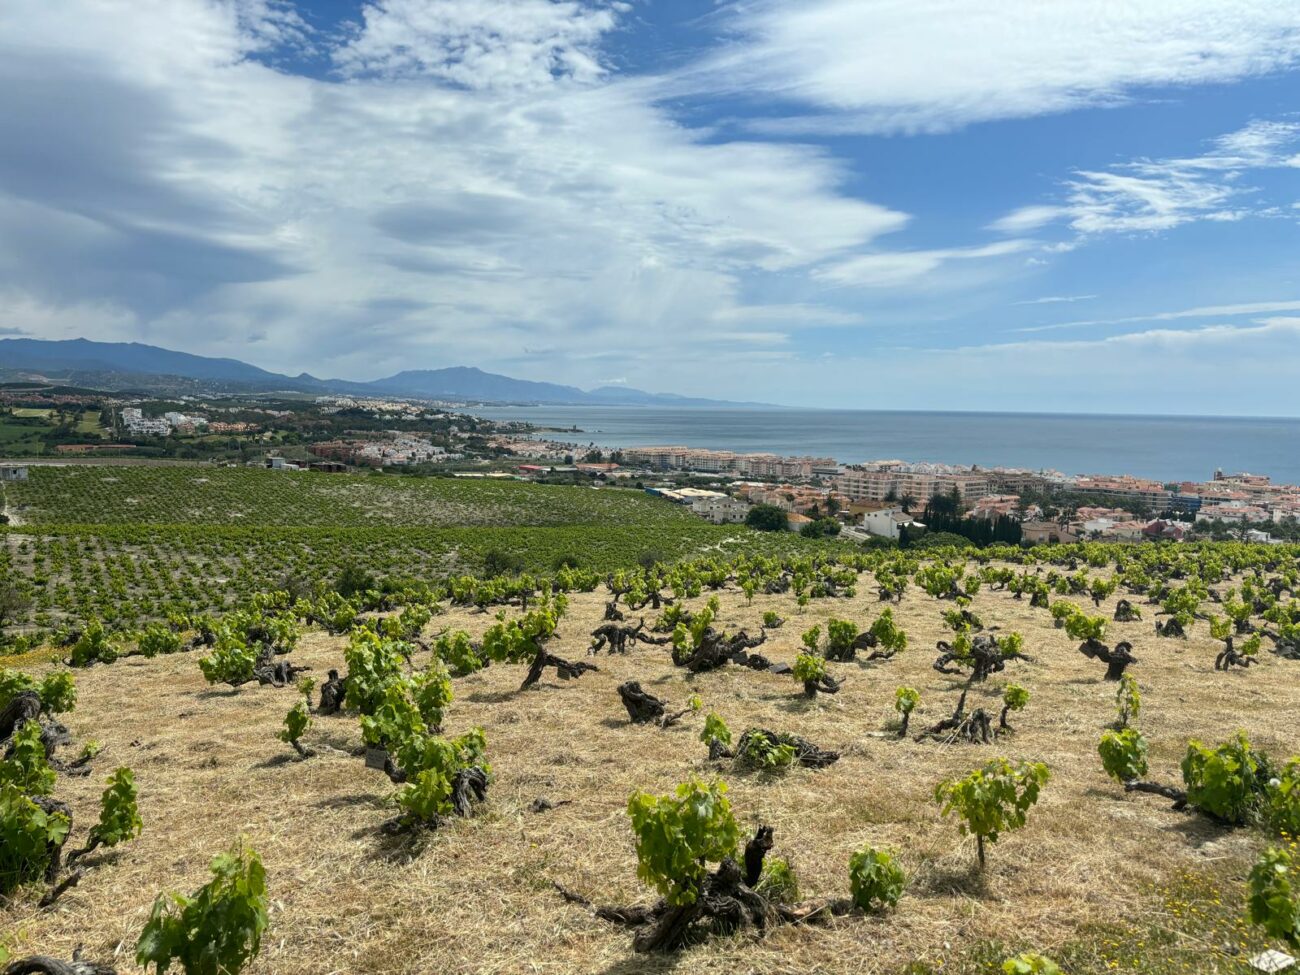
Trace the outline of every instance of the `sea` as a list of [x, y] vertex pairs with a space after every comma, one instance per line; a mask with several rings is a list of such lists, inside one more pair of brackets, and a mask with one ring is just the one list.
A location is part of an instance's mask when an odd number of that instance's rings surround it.
[[1068, 474], [1128, 474], [1166, 481], [1204, 481], [1217, 470], [1269, 475], [1276, 483], [1300, 484], [1300, 418], [1276, 418], [840, 410], [574, 406], [469, 407], [468, 412], [491, 419], [516, 420], [559, 431], [552, 439], [603, 448], [668, 445], [834, 458], [844, 464], [886, 459], [1058, 471]]

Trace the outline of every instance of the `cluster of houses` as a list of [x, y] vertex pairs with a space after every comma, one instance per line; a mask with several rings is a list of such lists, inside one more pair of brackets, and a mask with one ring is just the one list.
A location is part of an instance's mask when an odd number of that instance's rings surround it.
[[248, 433], [260, 429], [256, 423], [213, 421], [202, 415], [188, 414], [177, 411], [168, 411], [158, 416], [146, 416], [140, 407], [123, 407], [119, 414], [123, 426], [128, 433], [137, 437], [150, 436], [165, 437], [174, 434], [193, 434], [197, 432], [226, 433]]
[[462, 458], [462, 454], [448, 451], [443, 447], [426, 440], [396, 431], [389, 431], [386, 439], [350, 440], [335, 440], [312, 444], [308, 449], [316, 456], [348, 464], [371, 467], [406, 466], [427, 463], [440, 463]]
[[1108, 541], [1181, 540], [1186, 536], [1189, 526], [1179, 521], [1139, 517], [1124, 509], [1086, 506], [1076, 509], [1073, 517], [1065, 521], [1051, 521], [1042, 519], [1041, 512], [1034, 512], [1022, 521], [1022, 540], [1030, 544], [1045, 543], [1069, 543], [1084, 540]]
[[[163, 437], [170, 436], [181, 420], [189, 422], [191, 431], [195, 427], [191, 418], [179, 413], [170, 413], [157, 417], [145, 416], [140, 407], [123, 407], [120, 412], [121, 421], [127, 432], [135, 436], [154, 436]], [[196, 418], [201, 424], [206, 425], [206, 418]]]
[[[430, 410], [430, 404], [426, 402], [342, 396], [331, 396], [317, 396], [314, 401], [322, 414], [335, 414], [344, 410], [360, 410], [375, 414], [382, 420], [402, 419], [411, 420], [443, 420], [454, 416], [437, 408]], [[439, 408], [442, 401], [435, 401], [432, 405]]]

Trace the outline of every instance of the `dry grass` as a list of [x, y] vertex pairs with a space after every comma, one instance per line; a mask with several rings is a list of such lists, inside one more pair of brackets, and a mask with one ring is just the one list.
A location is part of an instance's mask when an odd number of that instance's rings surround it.
[[[1261, 838], [1247, 831], [1228, 832], [1151, 796], [1127, 796], [1101, 773], [1095, 750], [1099, 732], [1113, 720], [1114, 688], [1045, 613], [1004, 593], [980, 592], [973, 607], [988, 624], [1021, 631], [1035, 663], [1017, 663], [971, 694], [971, 704], [998, 710], [1002, 685], [1014, 679], [1033, 693], [1028, 709], [1011, 719], [1017, 731], [992, 746], [921, 744], [885, 736], [895, 687], [906, 682], [923, 691], [913, 731], [950, 713], [959, 684], [930, 669], [944, 605], [912, 589], [895, 613], [912, 638], [909, 651], [889, 663], [829, 665], [847, 681], [841, 694], [806, 702], [792, 679], [733, 667], [694, 678], [672, 665], [663, 648], [641, 646], [625, 657], [599, 657], [600, 673], [516, 693], [523, 667], [497, 667], [458, 681], [448, 731], [484, 726], [496, 777], [483, 812], [413, 842], [382, 838], [375, 827], [392, 814], [388, 779], [349, 753], [361, 743], [354, 718], [318, 718], [307, 743], [336, 748], [301, 762], [275, 736], [294, 693], [251, 686], [235, 691], [205, 687], [193, 655], [121, 662], [79, 674], [80, 704], [68, 721], [78, 741], [94, 737], [107, 746], [91, 779], [62, 779], [57, 792], [75, 808], [74, 844], [93, 821], [104, 774], [120, 763], [135, 768], [145, 829], [141, 839], [107, 855], [51, 912], [39, 913], [27, 894], [0, 913], [0, 937], [16, 949], [65, 955], [82, 943], [90, 956], [134, 972], [133, 946], [157, 891], [198, 887], [211, 857], [243, 833], [265, 859], [273, 903], [269, 935], [253, 971], [263, 973], [660, 972], [886, 972], [916, 959], [938, 964], [984, 938], [1053, 949], [1115, 913], [1163, 880], [1201, 864], [1248, 855]], [[635, 789], [663, 792], [692, 774], [716, 774], [697, 738], [700, 719], [666, 730], [628, 725], [614, 688], [630, 677], [675, 703], [696, 692], [738, 732], [752, 724], [792, 731], [845, 754], [832, 768], [769, 778], [723, 770], [739, 818], [776, 827], [777, 851], [794, 862], [806, 896], [844, 894], [849, 853], [865, 842], [896, 849], [911, 877], [907, 895], [892, 915], [710, 941], [674, 961], [633, 957], [628, 934], [565, 904], [549, 887], [553, 880], [609, 903], [650, 898], [639, 882], [623, 804]], [[1141, 662], [1133, 671], [1145, 694], [1140, 724], [1152, 745], [1152, 778], [1174, 781], [1186, 739], [1220, 740], [1242, 726], [1259, 746], [1288, 756], [1300, 692], [1289, 663], [1270, 656], [1248, 673], [1216, 674], [1211, 665], [1218, 646], [1199, 623], [1190, 641], [1157, 640], [1147, 623], [1112, 624], [1110, 640], [1132, 639]], [[940, 816], [930, 794], [939, 779], [963, 773], [997, 755], [1046, 761], [1054, 776], [1025, 828], [991, 848], [986, 874], [974, 873], [974, 845]], [[757, 630], [762, 611], [775, 608], [789, 619], [762, 651], [774, 659], [793, 659], [801, 630], [832, 615], [868, 623], [881, 609], [865, 584], [856, 600], [819, 601], [800, 615], [789, 598], [722, 594], [722, 623]], [[602, 595], [574, 596], [555, 652], [579, 658], [602, 609]], [[320, 675], [342, 661], [342, 640], [312, 632], [293, 655]], [[458, 612], [434, 620], [480, 632], [491, 617]], [[528, 805], [540, 796], [572, 803], [535, 815]]]

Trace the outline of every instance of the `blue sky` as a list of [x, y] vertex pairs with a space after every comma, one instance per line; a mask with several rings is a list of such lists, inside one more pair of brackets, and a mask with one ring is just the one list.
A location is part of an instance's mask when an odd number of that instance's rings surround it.
[[745, 0], [736, 3], [558, 0], [6, 0], [0, 21], [0, 333], [142, 341], [204, 354], [232, 355], [278, 371], [366, 379], [405, 369], [467, 364], [529, 378], [811, 406], [1300, 415], [1300, 5], [1263, 0], [1057, 0], [1047, 5], [1008, 0]]

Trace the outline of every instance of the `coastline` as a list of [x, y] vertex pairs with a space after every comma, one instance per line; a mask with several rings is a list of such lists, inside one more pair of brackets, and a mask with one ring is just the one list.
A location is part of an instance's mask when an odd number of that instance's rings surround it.
[[1300, 418], [1155, 416], [1135, 414], [959, 413], [942, 411], [858, 410], [704, 410], [681, 407], [529, 407], [465, 407], [465, 411], [491, 420], [525, 422], [583, 447], [607, 450], [669, 445], [747, 453], [831, 457], [843, 465], [897, 458], [917, 463], [1059, 471], [1069, 474], [1127, 474], [1170, 482], [1206, 480], [1217, 470], [1267, 475], [1277, 482], [1300, 483]]

